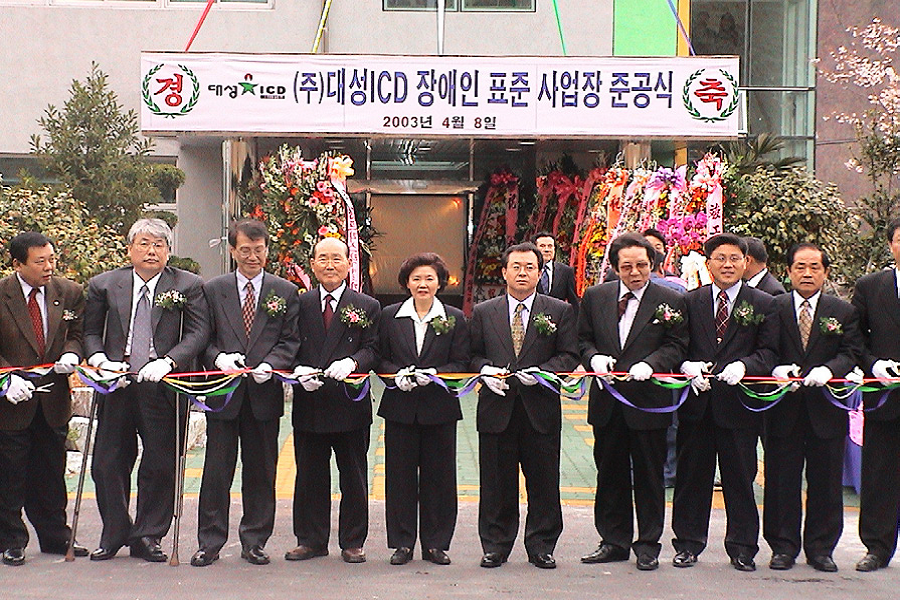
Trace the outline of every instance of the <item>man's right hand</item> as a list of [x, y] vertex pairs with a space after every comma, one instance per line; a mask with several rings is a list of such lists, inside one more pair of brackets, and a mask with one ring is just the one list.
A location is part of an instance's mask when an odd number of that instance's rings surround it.
[[320, 379], [321, 370], [311, 367], [303, 365], [298, 365], [292, 373], [292, 377], [296, 379], [303, 389], [308, 392], [313, 392], [319, 389], [325, 383]]
[[495, 367], [490, 365], [485, 365], [481, 370], [482, 377], [481, 381], [494, 393], [501, 396], [505, 396], [505, 392], [509, 389], [508, 383], [503, 379], [496, 377], [499, 375], [506, 375], [509, 373], [508, 369]]
[[16, 374], [10, 374], [9, 381], [5, 397], [11, 403], [15, 405], [23, 401], [31, 399], [35, 387], [31, 382]]
[[900, 369], [900, 363], [890, 359], [881, 359], [874, 362], [872, 369], [872, 373], [875, 378], [880, 379], [892, 379], [897, 378], [898, 369]]
[[611, 372], [616, 361], [613, 357], [601, 354], [596, 354], [591, 358], [590, 363], [591, 370], [595, 373], [602, 374], [607, 374]]
[[240, 371], [246, 368], [245, 363], [246, 358], [243, 354], [237, 353], [219, 353], [214, 362], [217, 369], [227, 373]]

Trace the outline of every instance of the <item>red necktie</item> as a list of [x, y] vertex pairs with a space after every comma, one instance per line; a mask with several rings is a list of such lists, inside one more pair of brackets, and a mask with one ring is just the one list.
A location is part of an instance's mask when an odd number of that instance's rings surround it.
[[725, 332], [727, 328], [728, 316], [728, 298], [725, 291], [721, 290], [718, 295], [718, 306], [715, 318], [716, 328], [717, 342], [721, 343], [724, 337]]
[[635, 297], [633, 293], [629, 291], [620, 298], [618, 302], [618, 318], [620, 321], [627, 309], [627, 306], [630, 299]]
[[254, 321], [256, 309], [256, 303], [254, 290], [252, 282], [248, 281], [245, 286], [245, 300], [242, 309], [243, 322], [244, 322], [246, 334], [249, 337]]
[[325, 304], [323, 312], [323, 320], [326, 332], [328, 330], [332, 321], [334, 315], [334, 311], [331, 303], [333, 298], [330, 294], [326, 294], [325, 299]]
[[45, 350], [45, 341], [42, 315], [36, 297], [39, 291], [38, 288], [32, 288], [29, 296], [28, 305], [28, 310], [34, 330], [40, 356], [43, 357]]

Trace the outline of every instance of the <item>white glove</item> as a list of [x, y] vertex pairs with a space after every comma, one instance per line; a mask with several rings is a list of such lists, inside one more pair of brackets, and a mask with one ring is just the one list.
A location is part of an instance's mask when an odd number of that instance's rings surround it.
[[318, 389], [324, 384], [319, 376], [320, 374], [319, 370], [312, 367], [302, 365], [298, 365], [294, 370], [291, 377], [295, 378], [305, 391], [310, 392], [316, 391]]
[[253, 369], [250, 373], [252, 377], [257, 384], [262, 384], [268, 381], [272, 378], [272, 374], [273, 368], [270, 364], [263, 362]]
[[10, 374], [9, 379], [9, 384], [6, 393], [6, 398], [10, 403], [14, 404], [31, 399], [35, 387], [31, 382], [20, 376], [14, 374]]
[[494, 393], [501, 396], [505, 396], [505, 391], [509, 389], [508, 383], [504, 380], [496, 377], [498, 375], [504, 375], [508, 374], [508, 369], [495, 367], [490, 365], [484, 365], [481, 370], [481, 374], [485, 376], [481, 381]]
[[130, 369], [130, 365], [125, 362], [112, 361], [108, 360], [105, 360], [96, 366], [98, 367], [101, 378], [106, 379], [111, 379], [116, 377], [120, 377], [127, 373]]
[[433, 368], [428, 368], [424, 369], [416, 369], [415, 374], [416, 383], [420, 386], [425, 386], [433, 382], [428, 376], [428, 374], [433, 375], [437, 375], [437, 370]]
[[711, 385], [708, 378], [701, 375], [690, 378], [690, 385], [692, 390], [694, 391], [695, 395], [699, 395], [701, 392], [705, 392], [711, 390]]
[[647, 362], [640, 362], [633, 365], [628, 372], [630, 377], [636, 381], [646, 381], [650, 379], [653, 373], [653, 369]]
[[821, 387], [827, 384], [833, 377], [831, 370], [825, 366], [817, 366], [809, 372], [802, 382], [804, 386], [808, 386]]
[[887, 359], [882, 359], [875, 361], [872, 367], [873, 377], [880, 379], [888, 379], [895, 378], [898, 368], [900, 364], [893, 360]]
[[95, 368], [99, 368], [101, 364], [105, 362], [109, 362], [108, 358], [104, 352], [98, 352], [91, 355], [88, 359], [88, 365]]
[[855, 367], [845, 375], [845, 379], [850, 383], [857, 385], [863, 385], [864, 373], [859, 367]]
[[399, 370], [396, 374], [394, 380], [397, 388], [404, 392], [409, 392], [417, 386], [417, 381], [415, 375], [415, 366], [409, 366]]
[[342, 382], [345, 379], [353, 372], [356, 367], [356, 363], [353, 358], [348, 357], [333, 362], [325, 369], [324, 374], [325, 376]]
[[[793, 377], [795, 378], [800, 376], [800, 367], [795, 364], [791, 364], [787, 365], [779, 365], [774, 368], [772, 372], [772, 377], [782, 382], [786, 382]], [[794, 392], [800, 387], [800, 382], [795, 381], [791, 383], [789, 391]]]
[[515, 372], [515, 376], [523, 385], [532, 386], [538, 384], [538, 376], [534, 374], [539, 370], [537, 367], [531, 367]]
[[55, 373], [62, 374], [70, 374], [74, 372], [76, 367], [80, 362], [80, 358], [75, 353], [67, 352], [60, 356], [54, 365], [53, 369]]
[[140, 369], [136, 378], [138, 383], [146, 381], [155, 383], [161, 381], [172, 369], [170, 362], [162, 358], [158, 358], [149, 362]]
[[691, 378], [695, 378], [700, 376], [709, 372], [712, 367], [712, 364], [708, 362], [698, 361], [685, 361], [681, 364], [680, 369], [681, 373]]
[[734, 361], [724, 367], [720, 373], [716, 375], [716, 379], [725, 383], [731, 386], [737, 385], [743, 378], [746, 373], [746, 366], [740, 361]]
[[219, 353], [215, 359], [214, 364], [218, 370], [228, 373], [242, 370], [246, 368], [245, 361], [246, 359], [244, 355], [239, 353]]
[[590, 361], [590, 365], [592, 372], [605, 374], [611, 372], [616, 361], [613, 357], [601, 354], [595, 354]]

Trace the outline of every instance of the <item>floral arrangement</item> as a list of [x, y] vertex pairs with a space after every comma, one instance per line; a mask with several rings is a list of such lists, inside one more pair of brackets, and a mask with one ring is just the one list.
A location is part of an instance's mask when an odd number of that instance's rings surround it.
[[542, 335], [547, 336], [554, 334], [557, 330], [557, 325], [550, 316], [544, 313], [539, 313], [533, 316], [533, 323], [538, 333]]
[[187, 301], [186, 296], [178, 290], [172, 289], [156, 296], [155, 305], [163, 308], [167, 310], [174, 310], [183, 308]]
[[74, 310], [64, 309], [62, 315], [62, 321], [72, 321], [77, 319], [77, 316]]
[[446, 318], [436, 317], [430, 320], [429, 322], [434, 331], [437, 336], [450, 332], [456, 326], [456, 320], [454, 316], [451, 316]]
[[759, 324], [765, 319], [765, 315], [756, 313], [754, 307], [748, 302], [745, 300], [732, 311], [732, 316], [737, 324], [741, 326], [750, 326]]
[[682, 323], [684, 319], [682, 312], [675, 309], [666, 303], [661, 303], [656, 309], [654, 313], [655, 320], [654, 318], [653, 324], [661, 324], [665, 327], [670, 327]]
[[822, 334], [829, 335], [843, 335], [843, 328], [841, 323], [836, 317], [822, 317], [819, 321], [819, 327]]
[[349, 327], [354, 327], [362, 329], [368, 328], [372, 323], [367, 313], [362, 309], [356, 307], [352, 304], [349, 304], [340, 311], [340, 321]]
[[275, 317], [283, 315], [286, 311], [287, 305], [286, 299], [277, 295], [272, 289], [263, 301], [263, 306], [266, 313], [271, 317]]

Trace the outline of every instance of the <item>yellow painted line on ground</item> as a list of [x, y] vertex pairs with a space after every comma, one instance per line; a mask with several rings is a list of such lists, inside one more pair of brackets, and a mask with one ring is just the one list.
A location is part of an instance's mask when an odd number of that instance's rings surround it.
[[377, 449], [376, 447], [375, 454], [377, 456], [383, 456], [385, 455], [385, 451], [384, 447], [378, 447]]
[[576, 410], [584, 412], [588, 411], [587, 410], [587, 406], [583, 404], [562, 404], [561, 406], [562, 410]]
[[561, 486], [560, 491], [564, 493], [585, 493], [596, 494], [596, 487], [565, 486]]
[[278, 458], [276, 470], [276, 498], [283, 499], [289, 499], [293, 497], [296, 474], [296, 468], [294, 456], [294, 448], [293, 433], [290, 433], [286, 439]]
[[185, 478], [201, 478], [203, 470], [202, 468], [185, 468]]
[[522, 472], [520, 467], [519, 472], [519, 491], [520, 503], [527, 503], [527, 492], [525, 484], [524, 474]]
[[585, 417], [581, 414], [564, 414], [563, 417], [567, 420], [579, 421], [583, 421]]
[[582, 432], [592, 432], [594, 428], [590, 425], [575, 425], [573, 426], [575, 430], [575, 431]]
[[593, 447], [594, 445], [594, 439], [592, 438], [584, 438], [584, 442], [590, 447]]

